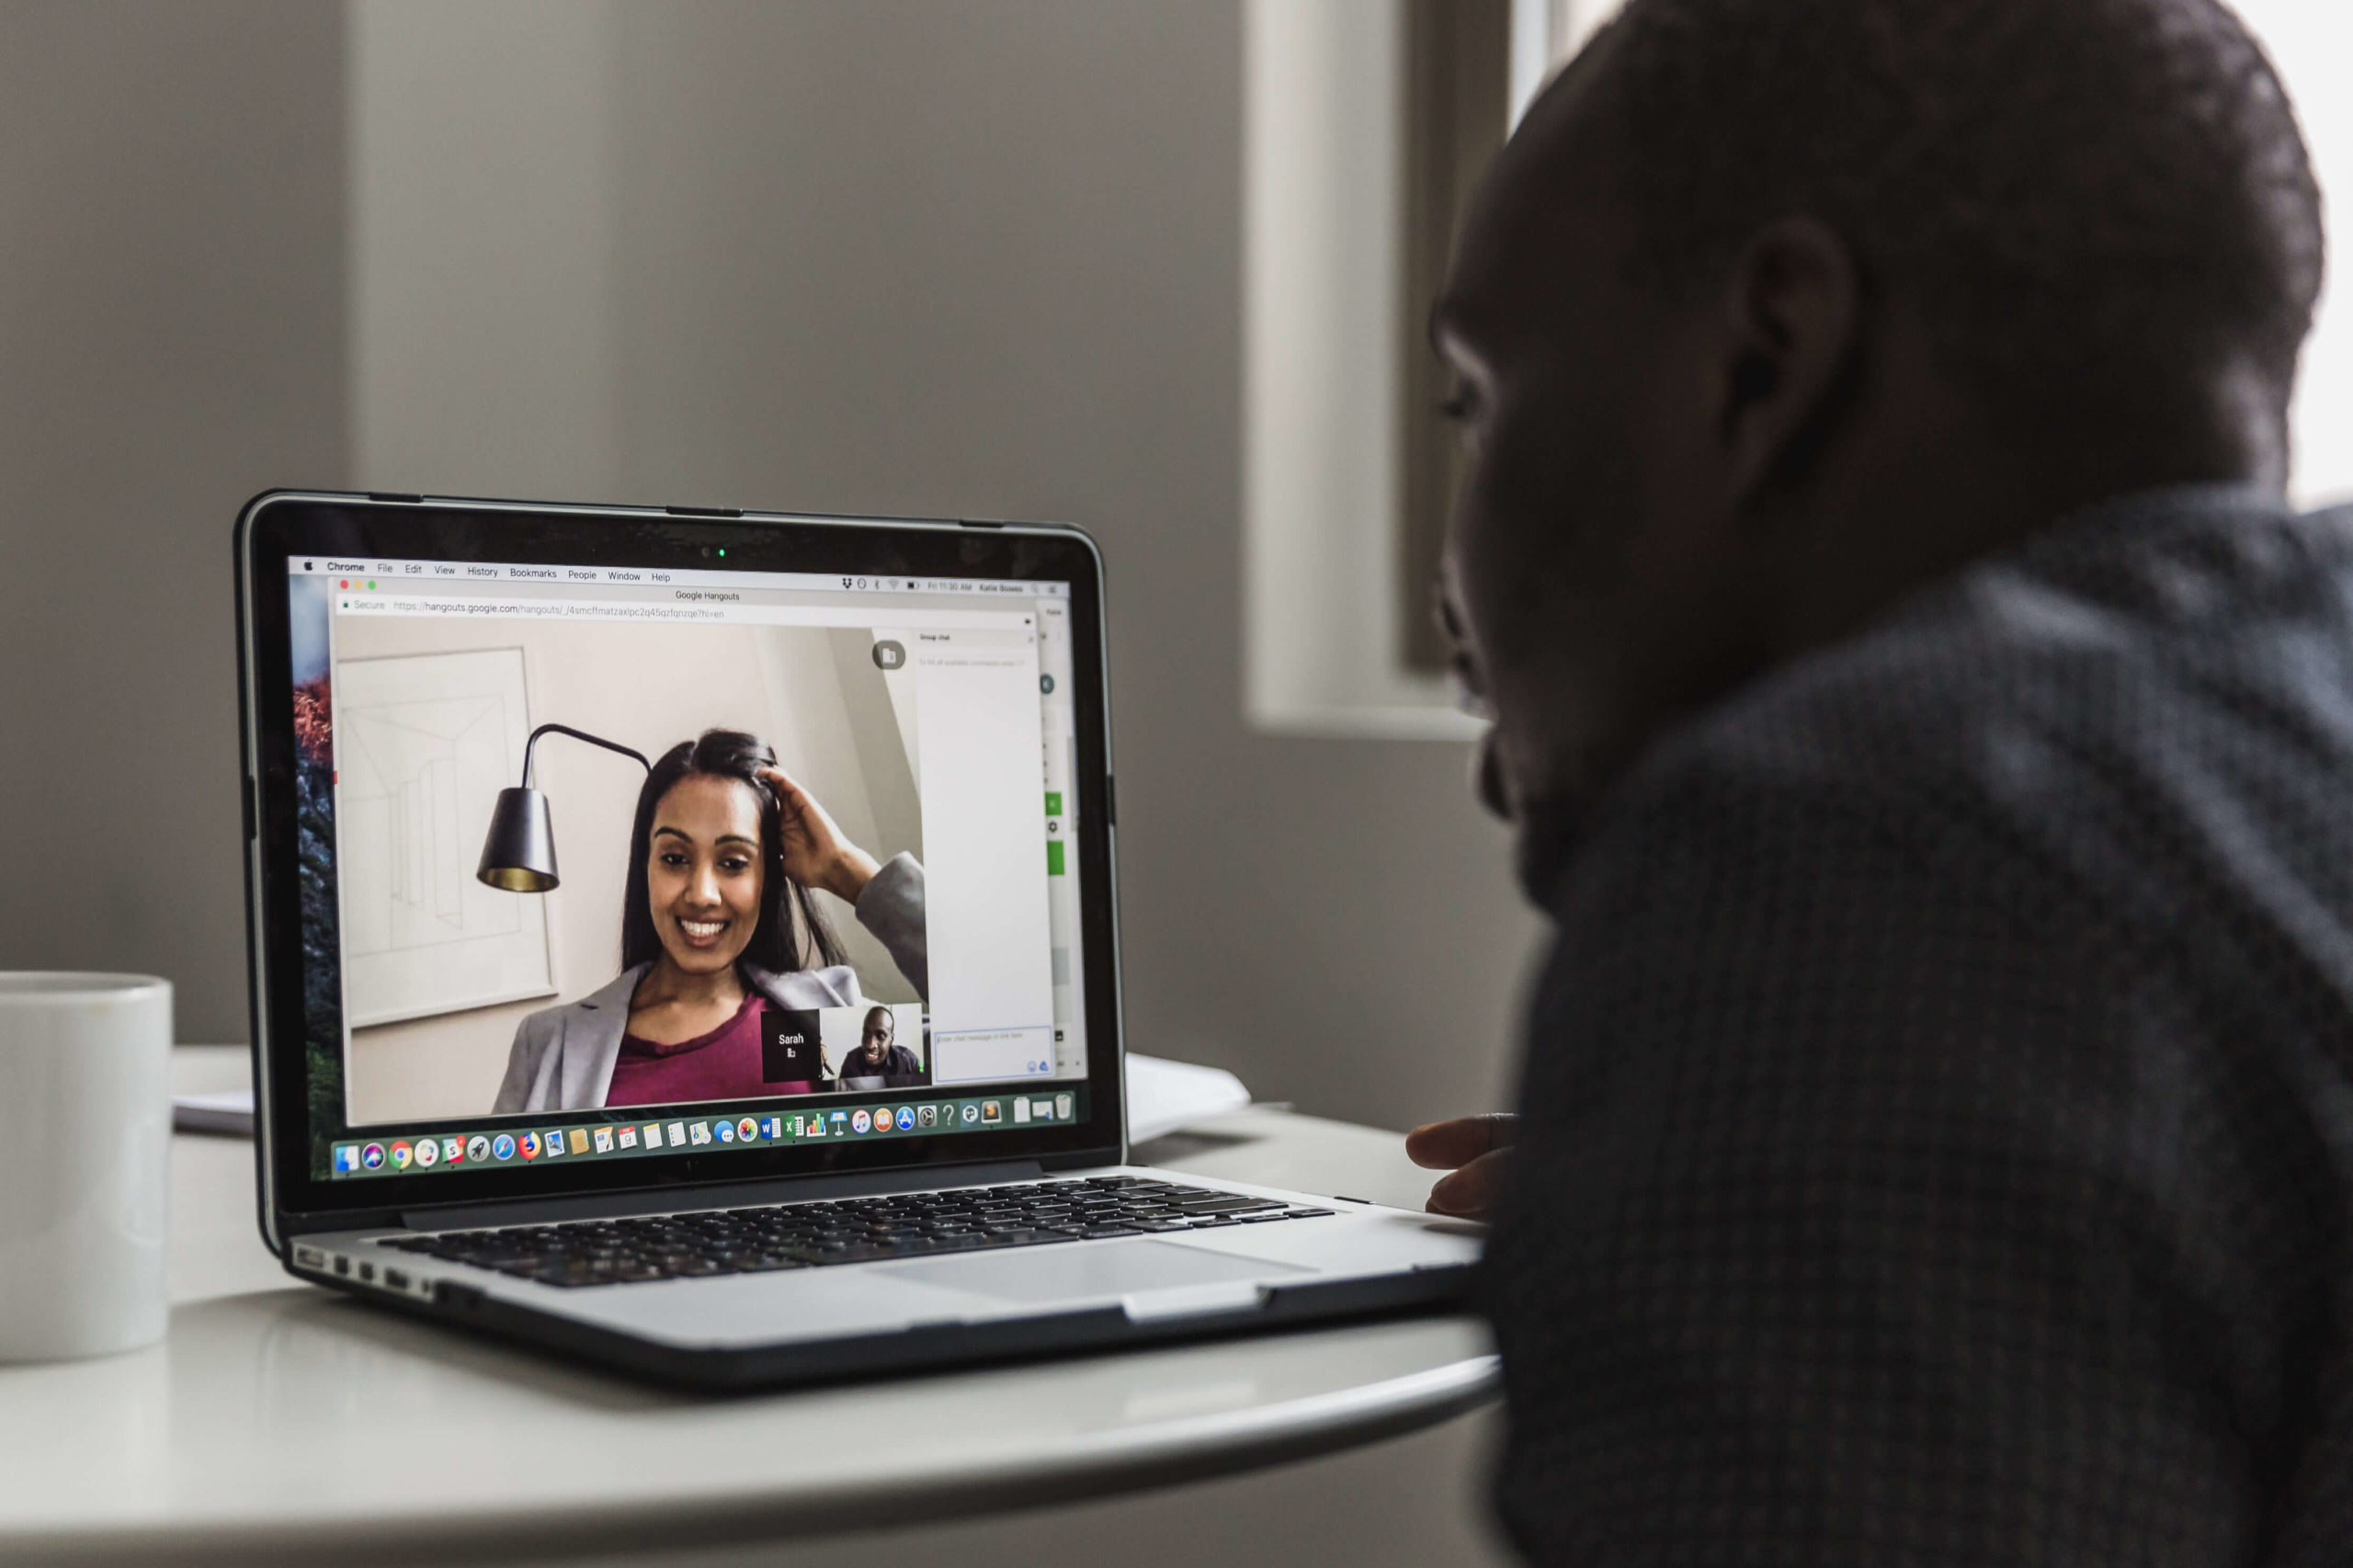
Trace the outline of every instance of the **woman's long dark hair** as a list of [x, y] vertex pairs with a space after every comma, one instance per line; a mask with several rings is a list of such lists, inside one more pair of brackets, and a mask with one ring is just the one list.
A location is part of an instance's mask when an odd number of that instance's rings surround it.
[[639, 797], [631, 835], [621, 932], [621, 965], [626, 970], [658, 960], [664, 950], [652, 915], [647, 869], [654, 820], [658, 804], [671, 789], [688, 777], [707, 776], [737, 781], [752, 790], [759, 801], [763, 888], [756, 926], [738, 961], [780, 974], [844, 963], [840, 944], [807, 889], [787, 874], [782, 865], [780, 816], [774, 790], [758, 777], [760, 768], [777, 766], [773, 749], [756, 737], [741, 732], [712, 728], [695, 740], [678, 744], [654, 762]]

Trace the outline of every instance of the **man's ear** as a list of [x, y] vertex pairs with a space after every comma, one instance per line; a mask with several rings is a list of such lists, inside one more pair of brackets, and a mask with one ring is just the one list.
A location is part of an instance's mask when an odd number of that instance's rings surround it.
[[1802, 465], [1823, 435], [1822, 427], [1856, 350], [1861, 311], [1859, 274], [1851, 249], [1836, 232], [1809, 217], [1779, 219], [1755, 234], [1728, 275], [1721, 296], [1723, 333], [1715, 389], [1727, 499], [1746, 503], [1780, 475]]

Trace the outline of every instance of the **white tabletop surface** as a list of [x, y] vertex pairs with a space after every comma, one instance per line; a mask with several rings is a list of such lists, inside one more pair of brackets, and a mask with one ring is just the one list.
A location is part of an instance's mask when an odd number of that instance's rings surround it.
[[[1162, 1483], [1343, 1449], [1433, 1424], [1494, 1397], [1497, 1369], [1483, 1327], [1466, 1317], [1429, 1317], [728, 1400], [680, 1396], [404, 1319], [289, 1278], [256, 1233], [250, 1143], [182, 1134], [173, 1146], [172, 1327], [164, 1346], [103, 1360], [0, 1370], [0, 1558], [28, 1561], [193, 1561], [355, 1551], [373, 1563], [790, 1540], [870, 1523], [879, 1512], [931, 1519]], [[1397, 1135], [1271, 1110], [1246, 1110], [1142, 1148], [1138, 1159], [1234, 1179], [1416, 1206], [1430, 1179], [1404, 1160]], [[191, 1048], [178, 1052], [175, 1087], [187, 1093], [235, 1086], [244, 1075], [243, 1049]]]

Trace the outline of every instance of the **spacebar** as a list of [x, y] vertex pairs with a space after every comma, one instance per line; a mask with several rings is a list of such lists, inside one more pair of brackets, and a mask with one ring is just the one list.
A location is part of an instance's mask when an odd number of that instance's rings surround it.
[[913, 1237], [904, 1241], [856, 1244], [835, 1249], [809, 1248], [799, 1254], [807, 1264], [817, 1266], [860, 1263], [960, 1251], [998, 1249], [1006, 1247], [1051, 1244], [1078, 1240], [1080, 1236], [1062, 1232], [1029, 1231], [991, 1234], [976, 1233]]

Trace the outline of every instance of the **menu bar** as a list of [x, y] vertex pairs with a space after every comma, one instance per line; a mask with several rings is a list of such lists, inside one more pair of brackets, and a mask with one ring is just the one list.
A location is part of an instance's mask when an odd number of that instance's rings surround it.
[[673, 586], [729, 586], [856, 593], [973, 595], [999, 595], [1031, 598], [1069, 597], [1070, 585], [1064, 582], [692, 569], [580, 566], [515, 562], [442, 562], [373, 558], [313, 556], [290, 558], [290, 573], [346, 579], [349, 587], [369, 588], [423, 582], [529, 583], [622, 587]]

